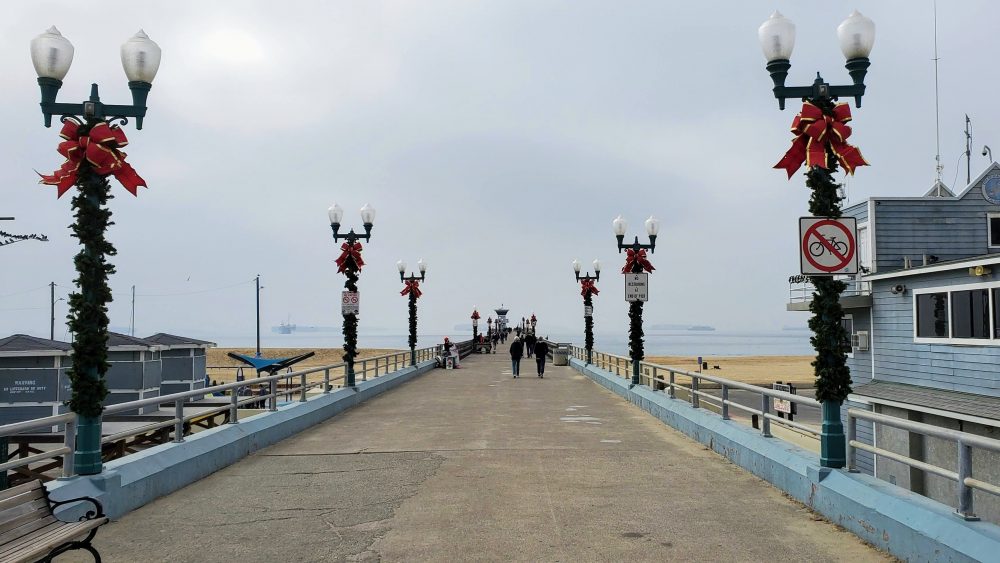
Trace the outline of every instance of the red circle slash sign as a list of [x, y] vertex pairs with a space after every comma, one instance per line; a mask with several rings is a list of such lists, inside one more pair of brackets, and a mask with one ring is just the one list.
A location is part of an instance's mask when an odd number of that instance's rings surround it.
[[[826, 219], [818, 222], [809, 227], [804, 234], [802, 242], [802, 252], [809, 264], [822, 272], [833, 273], [849, 265], [853, 258], [856, 244], [853, 235], [846, 226], [835, 220]], [[818, 231], [820, 227], [831, 226], [835, 227], [843, 233], [848, 249], [846, 253], [840, 253], [830, 241]], [[837, 263], [830, 265], [825, 265], [817, 261], [808, 250], [813, 238], [822, 244], [827, 252], [837, 258]]]

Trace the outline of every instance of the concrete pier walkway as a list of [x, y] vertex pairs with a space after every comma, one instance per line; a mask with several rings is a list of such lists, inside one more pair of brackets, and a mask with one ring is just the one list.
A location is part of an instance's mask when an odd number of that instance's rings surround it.
[[507, 355], [469, 356], [458, 370], [437, 370], [142, 508], [103, 528], [94, 541], [107, 562], [164, 561], [236, 562], [333, 561], [759, 561], [763, 560], [878, 561], [890, 559], [784, 497], [779, 491], [676, 432], [568, 368], [549, 365], [544, 380], [534, 376], [534, 360], [522, 362], [522, 377], [512, 380]]

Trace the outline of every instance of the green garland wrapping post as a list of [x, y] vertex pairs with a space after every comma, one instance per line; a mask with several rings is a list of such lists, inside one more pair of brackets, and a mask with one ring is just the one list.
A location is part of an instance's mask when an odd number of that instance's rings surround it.
[[91, 165], [85, 161], [79, 165], [77, 183], [79, 190], [72, 200], [76, 221], [70, 228], [83, 247], [73, 260], [79, 277], [75, 280], [78, 290], [69, 295], [68, 327], [74, 335], [72, 365], [67, 374], [71, 382], [72, 394], [69, 405], [72, 411], [84, 417], [98, 418], [103, 412], [103, 402], [108, 393], [105, 376], [110, 365], [107, 360], [108, 323], [107, 303], [113, 300], [107, 277], [115, 272], [114, 266], [106, 261], [106, 257], [116, 255], [116, 250], [104, 235], [111, 222], [111, 211], [105, 207], [112, 197], [107, 179], [95, 173]]
[[630, 356], [634, 362], [641, 362], [644, 358], [644, 333], [642, 323], [643, 301], [631, 301], [629, 307], [629, 312], [628, 314], [630, 322], [629, 329], [629, 350]]
[[409, 295], [408, 311], [409, 313], [409, 333], [408, 344], [411, 349], [415, 348], [417, 341], [417, 296], [415, 292], [411, 291]]
[[[817, 98], [804, 102], [802, 109], [793, 121], [792, 130], [796, 137], [791, 147], [774, 167], [786, 170], [790, 178], [804, 162], [807, 167], [807, 186], [812, 190], [808, 209], [814, 217], [841, 218], [839, 187], [831, 175], [840, 167], [852, 174], [857, 167], [868, 165], [858, 149], [846, 142], [852, 130], [847, 124], [852, 118], [847, 104], [839, 104], [828, 98]], [[816, 351], [816, 357], [812, 364], [815, 376], [816, 399], [822, 403], [822, 422], [820, 440], [820, 459], [822, 467], [839, 468], [846, 466], [846, 441], [840, 412], [843, 402], [851, 392], [851, 378], [844, 347], [849, 337], [842, 323], [844, 315], [839, 299], [848, 284], [829, 276], [810, 276], [810, 280], [816, 289], [809, 307], [813, 315], [808, 324], [813, 333], [810, 341]]]
[[[590, 362], [590, 358], [593, 348], [594, 343], [593, 330], [593, 319], [592, 315], [585, 315], [585, 346], [588, 356], [587, 361]], [[584, 295], [584, 303], [585, 307], [592, 307], [593, 302], [591, 292], [587, 290]]]
[[[353, 386], [354, 382], [354, 359], [358, 356], [357, 337], [358, 318], [357, 314], [345, 314], [343, 317], [344, 354], [341, 358], [345, 361], [348, 377], [348, 385]], [[354, 292], [358, 292], [357, 282], [359, 278], [354, 260], [348, 260], [344, 272], [347, 279], [344, 286], [347, 291]]]

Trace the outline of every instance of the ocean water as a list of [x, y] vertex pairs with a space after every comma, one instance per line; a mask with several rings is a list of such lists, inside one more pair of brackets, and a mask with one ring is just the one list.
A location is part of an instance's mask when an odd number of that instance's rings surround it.
[[[814, 353], [809, 341], [810, 332], [804, 331], [759, 332], [698, 331], [677, 330], [648, 332], [645, 336], [645, 355], [717, 356], [776, 355], [810, 355]], [[298, 333], [285, 335], [273, 333], [262, 333], [262, 348], [333, 348], [342, 346], [342, 335], [336, 332], [323, 333]], [[408, 347], [406, 334], [363, 334], [359, 334], [359, 348], [372, 348], [404, 349]], [[595, 350], [622, 355], [628, 355], [627, 334], [597, 333], [595, 337]], [[223, 347], [254, 347], [254, 336], [221, 336], [209, 339]], [[553, 341], [583, 345], [583, 334], [546, 334]], [[420, 335], [417, 347], [427, 347], [442, 342], [445, 334]], [[452, 339], [468, 338], [456, 333], [449, 333]]]

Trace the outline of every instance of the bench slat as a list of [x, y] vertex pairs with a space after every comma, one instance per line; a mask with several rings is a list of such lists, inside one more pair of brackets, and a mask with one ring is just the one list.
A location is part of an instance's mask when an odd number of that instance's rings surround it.
[[31, 531], [26, 533], [22, 536], [15, 538], [9, 543], [0, 547], [0, 561], [9, 553], [20, 550], [26, 545], [35, 541], [58, 528], [66, 524], [57, 520], [48, 522]]
[[0, 501], [0, 521], [2, 521], [2, 513], [12, 507], [22, 504], [26, 504], [38, 499], [45, 499], [45, 494], [44, 490], [40, 488], [36, 488], [25, 493], [12, 497]]
[[0, 544], [6, 543], [23, 534], [19, 530], [22, 526], [37, 521], [41, 521], [50, 518], [53, 520], [57, 520], [47, 508], [42, 511], [36, 510], [35, 512], [26, 514], [5, 523], [0, 531]]
[[89, 531], [98, 527], [107, 522], [108, 518], [99, 518], [93, 520], [64, 524], [41, 536], [36, 538], [29, 544], [25, 544], [22, 549], [8, 552], [0, 556], [0, 563], [10, 563], [22, 561], [33, 561], [39, 556], [47, 554], [54, 548], [70, 540], [86, 535]]
[[40, 519], [51, 513], [47, 499], [41, 498], [14, 506], [0, 513], [0, 534], [20, 525], [10, 526], [11, 522], [19, 521], [27, 515], [34, 514], [36, 519]]
[[1, 491], [0, 492], [0, 501], [2, 501], [36, 489], [42, 489], [43, 485], [40, 481], [35, 480], [28, 483], [26, 483]]

